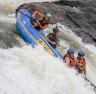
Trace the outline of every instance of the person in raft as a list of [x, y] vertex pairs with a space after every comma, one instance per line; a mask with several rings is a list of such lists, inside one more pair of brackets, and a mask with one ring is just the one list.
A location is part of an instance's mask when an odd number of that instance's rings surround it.
[[[42, 30], [47, 28], [50, 20], [52, 17], [53, 16], [49, 13], [46, 13], [45, 15], [38, 11], [36, 11], [32, 14], [32, 18], [35, 18], [32, 20], [31, 18], [31, 22], [37, 30]], [[37, 18], [37, 19], [36, 20], [36, 18]]]
[[66, 54], [64, 55], [63, 59], [68, 66], [68, 67], [73, 68], [77, 67], [76, 66], [77, 60], [74, 55], [75, 51], [72, 49], [68, 49]]
[[78, 52], [77, 61], [76, 68], [79, 74], [80, 73], [84, 73], [86, 76], [86, 66], [85, 53], [83, 51], [79, 51], [81, 52]]
[[49, 33], [47, 37], [46, 38], [47, 41], [55, 50], [58, 44], [59, 40], [57, 36], [59, 33], [60, 32], [58, 28], [57, 27], [53, 29], [53, 33]]

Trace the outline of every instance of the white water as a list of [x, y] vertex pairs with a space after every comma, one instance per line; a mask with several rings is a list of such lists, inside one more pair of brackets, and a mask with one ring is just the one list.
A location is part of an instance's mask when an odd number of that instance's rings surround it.
[[0, 94], [78, 94], [95, 94], [91, 86], [87, 85], [86, 84], [82, 77], [78, 76], [76, 76], [76, 72], [74, 70], [70, 69], [67, 68], [65, 64], [61, 62], [57, 59], [51, 56], [44, 51], [41, 47], [33, 49], [31, 46], [25, 46], [27, 47], [19, 48], [15, 48], [7, 50], [4, 50], [0, 49], [0, 87]]
[[[15, 48], [6, 50], [0, 49], [0, 94], [95, 94], [92, 87], [87, 83], [86, 83], [81, 75], [76, 76], [76, 71], [73, 69], [71, 69], [67, 68], [65, 64], [56, 58], [55, 58], [51, 56], [47, 53], [40, 47], [38, 47], [34, 49], [30, 46], [24, 46], [26, 47], [19, 48]], [[92, 71], [88, 65], [87, 71], [88, 73], [88, 77], [90, 77], [92, 81], [92, 82], [96, 83], [95, 78], [96, 78], [95, 71], [94, 73], [90, 73], [94, 71], [93, 70]], [[0, 17], [0, 21], [4, 20], [2, 21], [8, 22], [8, 20], [10, 20], [9, 23], [15, 23], [15, 19], [14, 18], [2, 17], [1, 19]], [[62, 27], [65, 32], [68, 31], [72, 34], [73, 34], [75, 39], [79, 41], [77, 42], [80, 43], [84, 46], [80, 38], [77, 38], [68, 28], [66, 29], [66, 27]], [[11, 2], [16, 6], [20, 4], [25, 2], [24, 0], [21, 0], [19, 4], [19, 1], [17, 0], [10, 0], [10, 2]], [[92, 47], [87, 45], [85, 45], [85, 47], [90, 48]], [[64, 43], [63, 39], [61, 42], [62, 46]], [[95, 50], [94, 53], [96, 53]], [[33, 0], [29, 0], [31, 1]]]

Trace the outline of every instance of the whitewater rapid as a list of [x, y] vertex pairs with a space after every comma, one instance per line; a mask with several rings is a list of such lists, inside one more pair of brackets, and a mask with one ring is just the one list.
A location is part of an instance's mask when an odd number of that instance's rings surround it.
[[95, 94], [92, 87], [89, 84], [85, 83], [85, 82], [82, 76], [76, 76], [76, 74], [75, 70], [69, 69], [67, 68], [65, 64], [56, 58], [55, 58], [51, 56], [42, 49], [42, 47], [38, 47], [34, 49], [30, 46], [24, 46], [26, 47], [19, 48], [15, 48], [6, 50], [0, 49], [0, 69], [0, 94], [42, 94], [78, 94]]
[[[21, 47], [16, 47], [8, 49], [1, 49], [0, 47], [0, 94], [95, 94], [93, 87], [89, 86], [91, 85], [85, 81], [82, 75], [77, 75], [76, 77], [76, 71], [73, 69], [69, 69], [66, 65], [65, 63], [54, 57], [53, 57], [46, 52], [40, 45], [38, 47], [34, 48], [25, 44]], [[82, 43], [82, 39], [76, 36], [70, 29], [65, 26], [58, 24], [58, 26], [62, 33], [61, 33], [60, 37], [61, 39], [60, 44], [63, 46], [67, 45], [69, 48], [70, 44], [74, 49], [79, 50], [77, 49], [83, 50], [87, 53], [90, 53], [87, 57], [89, 56], [92, 60], [93, 57], [95, 57], [96, 49], [95, 51], [96, 47], [93, 46], [89, 44], [85, 45], [87, 44]], [[96, 84], [96, 71], [94, 66], [89, 62], [94, 62], [88, 59], [87, 68], [87, 73], [88, 79], [89, 77], [92, 82], [92, 83]], [[11, 17], [13, 14], [9, 15], [1, 15], [0, 17], [0, 21], [2, 21], [9, 24], [15, 24], [16, 19], [15, 19], [14, 15], [13, 17]], [[7, 0], [8, 1], [6, 2], [11, 2], [16, 7], [22, 3], [26, 2], [24, 0], [18, 1], [20, 0]], [[48, 31], [51, 31], [54, 26], [53, 25], [48, 28]], [[19, 40], [21, 44], [23, 44], [21, 39], [19, 37], [18, 42]], [[67, 48], [66, 50], [62, 51], [62, 54], [66, 53]], [[3, 4], [2, 2], [3, 5], [6, 0], [3, 0], [2, 0]], [[28, 0], [28, 2], [32, 1], [34, 0]], [[4, 32], [0, 29], [0, 32]], [[7, 25], [6, 28], [8, 28]]]

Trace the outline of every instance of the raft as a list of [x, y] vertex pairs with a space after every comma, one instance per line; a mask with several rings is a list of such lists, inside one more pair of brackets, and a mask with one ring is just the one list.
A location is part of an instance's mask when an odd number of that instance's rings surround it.
[[18, 14], [17, 12], [16, 23], [16, 27], [24, 39], [28, 44], [32, 45], [32, 47], [34, 47], [38, 45], [38, 44], [42, 45], [47, 52], [53, 56], [60, 58], [59, 54], [57, 53], [56, 49], [52, 48], [52, 46], [46, 41], [46, 37], [43, 31], [39, 32], [41, 31], [37, 31], [31, 23], [31, 21], [30, 21], [32, 17], [32, 14], [26, 9], [21, 9], [23, 10], [19, 10]]

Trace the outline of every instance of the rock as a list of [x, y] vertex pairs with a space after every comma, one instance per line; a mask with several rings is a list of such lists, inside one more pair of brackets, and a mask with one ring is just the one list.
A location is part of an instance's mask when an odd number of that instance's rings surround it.
[[96, 20], [95, 21], [96, 15], [96, 1], [90, 0], [92, 1], [88, 0], [84, 1], [86, 0], [62, 0], [58, 2], [48, 3], [28, 3], [23, 5], [23, 6], [21, 5], [17, 10], [21, 8], [26, 8], [32, 12], [35, 10], [38, 10], [42, 12], [42, 13], [46, 13], [47, 12], [52, 14], [53, 16], [54, 14], [54, 19], [53, 19], [50, 21], [51, 23], [62, 22], [60, 23], [67, 26], [80, 37], [82, 37], [83, 41], [84, 42], [88, 43], [92, 43], [92, 44], [96, 45], [96, 24], [95, 26]]

